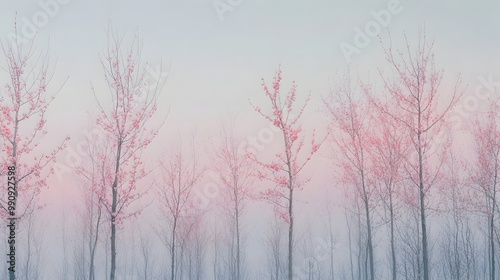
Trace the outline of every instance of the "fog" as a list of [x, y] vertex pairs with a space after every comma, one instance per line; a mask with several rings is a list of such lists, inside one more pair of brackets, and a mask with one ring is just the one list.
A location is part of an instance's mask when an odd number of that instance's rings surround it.
[[[2, 217], [7, 229], [0, 234], [4, 259], [0, 279], [9, 279], [9, 236], [15, 234], [15, 279], [425, 279], [496, 279], [500, 278], [497, 192], [499, 153], [499, 33], [498, 2], [480, 2], [388, 0], [380, 1], [263, 1], [259, 0], [115, 1], [42, 0], [17, 2], [0, 0], [0, 37], [2, 42], [0, 81], [0, 165]], [[10, 181], [17, 183], [16, 232], [9, 230], [9, 188]], [[423, 108], [419, 124], [407, 108]], [[23, 105], [16, 115], [16, 91]], [[412, 104], [414, 90], [420, 94]]]

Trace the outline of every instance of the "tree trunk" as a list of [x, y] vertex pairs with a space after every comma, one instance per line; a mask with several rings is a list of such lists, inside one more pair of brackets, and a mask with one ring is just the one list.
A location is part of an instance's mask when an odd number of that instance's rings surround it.
[[391, 248], [392, 268], [392, 280], [396, 280], [397, 268], [396, 256], [395, 249], [394, 225], [394, 212], [392, 198], [392, 193], [390, 193], [389, 196], [390, 219], [390, 230]]
[[422, 250], [423, 260], [423, 266], [424, 280], [429, 280], [429, 274], [428, 253], [428, 248], [427, 235], [426, 220], [425, 211], [424, 196], [424, 192], [421, 186], [420, 195], [421, 218], [422, 236], [422, 246], [423, 252]]
[[116, 232], [115, 217], [112, 217], [111, 222], [111, 239], [110, 237], [111, 245], [111, 259], [110, 276], [110, 280], [115, 280], [116, 266]]
[[493, 215], [491, 215], [490, 220], [490, 253], [491, 251], [490, 259], [491, 257], [490, 266], [490, 280], [495, 280], [495, 251], [494, 232], [494, 219]]
[[423, 178], [423, 157], [422, 153], [423, 153], [421, 146], [421, 136], [419, 131], [418, 137], [418, 141], [419, 147], [418, 146], [419, 166], [419, 177], [420, 207], [420, 213], [422, 236], [422, 242], [423, 272], [424, 280], [429, 280], [429, 266], [428, 253], [427, 230], [426, 224], [425, 203], [425, 196]]
[[351, 230], [349, 222], [347, 215], [346, 216], [347, 228], [348, 230], [349, 254], [350, 265], [351, 279], [354, 280], [354, 270], [353, 259], [352, 255], [353, 255], [351, 234]]
[[174, 280], [175, 276], [175, 251], [176, 233], [177, 220], [174, 216], [174, 220], [172, 232], [171, 254], [171, 280]]
[[367, 239], [368, 253], [368, 258], [370, 269], [370, 280], [375, 280], [374, 264], [373, 249], [373, 245], [371, 227], [371, 222], [369, 204], [368, 197], [366, 193], [366, 191], [365, 180], [364, 175], [362, 171], [362, 177], [363, 193], [364, 191], [363, 197], [365, 209], [366, 221], [368, 240]]
[[334, 266], [334, 240], [333, 231], [331, 223], [331, 219], [329, 216], [330, 239], [330, 276], [331, 280], [333, 280], [335, 279]]
[[490, 215], [489, 222], [489, 231], [490, 255], [490, 280], [494, 280], [495, 278], [495, 265], [496, 267], [495, 260], [495, 250], [494, 229], [494, 215], [495, 207], [494, 205], [495, 201], [493, 198], [492, 205], [493, 203], [492, 214]]
[[498, 168], [497, 164], [495, 164], [495, 170], [493, 186], [492, 205], [492, 211], [490, 219], [490, 237], [491, 259], [491, 272], [490, 279], [493, 280], [495, 279], [495, 272], [496, 274], [495, 268], [496, 264], [495, 257], [495, 251], [494, 230], [495, 229], [494, 222], [494, 217], [496, 209], [495, 207], [497, 202], [496, 201], [496, 196], [497, 176], [498, 176], [497, 172]]
[[293, 280], [293, 188], [294, 187], [290, 186], [290, 193], [289, 207], [288, 212], [290, 221], [289, 225], [288, 244], [288, 278], [289, 280]]
[[95, 237], [91, 245], [90, 259], [89, 276], [89, 280], [95, 280], [95, 270], [94, 265], [95, 257], [95, 253], [98, 241], [99, 230], [99, 226], [101, 217], [101, 209], [99, 206], [98, 211], [98, 215], [96, 227]]
[[240, 237], [239, 218], [239, 213], [238, 204], [236, 201], [236, 256], [237, 276], [236, 280], [240, 280], [241, 279], [240, 272]]
[[110, 237], [111, 245], [111, 261], [110, 280], [115, 280], [116, 266], [116, 213], [118, 201], [118, 195], [117, 191], [118, 183], [118, 175], [120, 168], [120, 163], [122, 143], [121, 140], [119, 140], [117, 148], [116, 162], [115, 175], [114, 181], [112, 187], [112, 194], [111, 217], [111, 239]]

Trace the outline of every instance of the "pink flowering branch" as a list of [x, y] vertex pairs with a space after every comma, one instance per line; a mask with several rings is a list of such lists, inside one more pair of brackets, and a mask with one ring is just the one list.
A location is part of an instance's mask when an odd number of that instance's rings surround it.
[[[16, 217], [21, 218], [35, 210], [33, 209], [35, 201], [43, 188], [47, 187], [47, 178], [55, 172], [50, 166], [55, 160], [58, 153], [65, 148], [66, 142], [69, 138], [65, 138], [55, 149], [48, 153], [40, 153], [40, 141], [47, 133], [45, 126], [47, 122], [45, 116], [46, 112], [64, 84], [52, 94], [48, 93], [51, 80], [49, 73], [50, 58], [48, 53], [36, 55], [33, 43], [27, 45], [15, 40], [9, 43], [0, 40], [0, 44], [5, 61], [3, 68], [7, 73], [10, 80], [4, 84], [4, 94], [0, 96], [0, 153], [1, 157], [0, 168], [0, 176], [6, 176], [7, 166], [15, 166], [17, 190], [15, 195]], [[0, 200], [1, 216], [7, 216], [7, 190], [3, 188]], [[14, 31], [17, 35], [17, 23]]]
[[288, 246], [288, 271], [289, 279], [293, 278], [293, 227], [294, 217], [293, 213], [294, 191], [302, 188], [304, 181], [299, 180], [299, 174], [312, 157], [319, 149], [324, 140], [316, 141], [314, 132], [311, 139], [311, 147], [309, 152], [303, 157], [303, 148], [306, 136], [304, 134], [302, 128], [302, 116], [310, 98], [310, 94], [306, 99], [303, 105], [297, 107], [296, 103], [297, 91], [297, 84], [293, 82], [292, 87], [286, 95], [281, 92], [282, 82], [282, 72], [279, 68], [273, 79], [272, 87], [271, 89], [262, 78], [262, 88], [271, 106], [269, 112], [264, 111], [261, 107], [253, 105], [255, 111], [259, 113], [263, 118], [270, 122], [279, 129], [282, 140], [282, 150], [275, 155], [275, 159], [268, 162], [258, 159], [256, 154], [249, 154], [250, 158], [256, 162], [260, 170], [257, 171], [257, 175], [260, 180], [271, 182], [274, 186], [261, 194], [262, 198], [268, 201], [274, 206], [275, 214], [281, 218], [289, 225]]
[[[108, 46], [105, 54], [101, 61], [104, 71], [104, 77], [107, 83], [111, 101], [106, 105], [99, 99], [95, 88], [92, 89], [100, 111], [95, 122], [104, 132], [103, 143], [93, 143], [101, 146], [102, 150], [96, 152], [96, 160], [85, 170], [81, 170], [80, 173], [89, 175], [96, 164], [100, 172], [100, 178], [97, 183], [90, 186], [101, 202], [107, 213], [110, 221], [111, 235], [111, 260], [110, 279], [115, 279], [116, 265], [116, 226], [121, 224], [126, 220], [136, 216], [140, 213], [141, 209], [129, 211], [130, 206], [141, 197], [152, 186], [144, 186], [141, 182], [149, 174], [142, 160], [142, 151], [147, 148], [158, 133], [159, 129], [164, 122], [158, 127], [149, 129], [148, 124], [157, 112], [157, 101], [164, 83], [156, 87], [145, 87], [146, 66], [140, 64], [141, 52], [138, 36], [134, 37], [130, 50], [124, 51], [122, 44], [123, 38], [113, 33], [111, 27], [108, 33]], [[138, 99], [137, 95], [143, 95], [143, 98]]]

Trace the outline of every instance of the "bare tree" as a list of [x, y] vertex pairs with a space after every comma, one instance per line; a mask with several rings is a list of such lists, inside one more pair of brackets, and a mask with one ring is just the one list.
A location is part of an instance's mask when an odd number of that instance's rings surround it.
[[224, 211], [230, 218], [231, 237], [230, 248], [231, 264], [232, 270], [231, 279], [239, 280], [242, 279], [242, 234], [241, 230], [242, 226], [242, 217], [249, 199], [253, 196], [252, 189], [255, 179], [253, 166], [253, 162], [244, 154], [238, 149], [239, 143], [234, 134], [234, 124], [227, 126], [221, 125], [220, 141], [212, 146], [214, 153], [213, 157], [215, 160], [211, 170], [216, 173], [216, 176], [223, 188], [221, 191], [221, 204]]
[[371, 164], [369, 149], [371, 148], [370, 137], [370, 130], [372, 123], [369, 117], [370, 106], [367, 99], [363, 97], [357, 89], [352, 83], [348, 73], [344, 80], [340, 81], [337, 89], [333, 92], [330, 100], [324, 100], [330, 122], [330, 133], [332, 142], [337, 148], [336, 153], [343, 155], [339, 157], [337, 165], [341, 168], [343, 173], [341, 181], [344, 185], [351, 186], [355, 189], [349, 193], [360, 197], [363, 204], [364, 218], [367, 231], [367, 249], [369, 265], [369, 280], [375, 280], [373, 232], [373, 210], [375, 203], [376, 195], [375, 188], [371, 174]]
[[100, 130], [93, 130], [94, 126], [91, 124], [88, 129], [91, 133], [86, 134], [84, 141], [86, 149], [86, 162], [81, 166], [75, 166], [79, 178], [82, 185], [81, 192], [82, 204], [79, 210], [79, 225], [83, 225], [83, 235], [86, 245], [84, 256], [87, 261], [88, 266], [85, 273], [87, 280], [96, 280], [96, 254], [99, 242], [102, 235], [101, 230], [105, 221], [105, 206], [101, 196], [95, 191], [106, 176], [106, 171], [105, 161], [102, 161], [100, 155], [105, 154], [111, 149], [108, 144], [100, 139], [104, 136], [104, 132], [100, 133], [92, 133]]
[[405, 134], [401, 133], [398, 128], [398, 123], [394, 118], [386, 116], [383, 112], [389, 110], [386, 107], [393, 107], [393, 116], [400, 115], [395, 105], [386, 100], [386, 104], [379, 104], [385, 106], [382, 110], [376, 110], [370, 115], [375, 119], [380, 120], [374, 125], [374, 129], [368, 138], [372, 148], [368, 150], [372, 159], [372, 166], [371, 170], [376, 188], [376, 192], [383, 205], [383, 213], [381, 216], [382, 221], [387, 224], [389, 228], [390, 260], [391, 280], [397, 280], [398, 268], [396, 241], [396, 222], [399, 215], [403, 185], [404, 181], [403, 171], [404, 158], [409, 148], [408, 140]]
[[418, 194], [416, 201], [411, 202], [420, 212], [421, 244], [422, 248], [423, 280], [430, 280], [429, 243], [427, 224], [427, 196], [431, 188], [441, 176], [440, 169], [442, 161], [435, 166], [431, 165], [430, 160], [432, 154], [439, 149], [435, 140], [443, 133], [447, 123], [445, 118], [456, 103], [461, 94], [459, 90], [460, 80], [456, 83], [455, 89], [451, 92], [450, 101], [443, 106], [439, 106], [439, 88], [444, 71], [436, 70], [434, 63], [433, 43], [428, 43], [425, 33], [420, 38], [415, 49], [410, 48], [410, 43], [406, 41], [406, 52], [393, 50], [392, 46], [385, 48], [386, 54], [386, 59], [391, 67], [396, 72], [393, 82], [383, 77], [385, 88], [390, 100], [394, 100], [394, 104], [398, 105], [399, 112], [406, 112], [401, 115], [395, 115], [389, 108], [385, 109], [380, 103], [374, 103], [382, 111], [397, 122], [401, 133], [407, 134], [411, 143], [411, 153], [404, 157], [404, 167], [411, 183], [415, 187]]
[[284, 238], [284, 225], [282, 220], [276, 217], [274, 217], [272, 221], [269, 222], [270, 226], [269, 231], [265, 238], [264, 243], [268, 248], [268, 263], [269, 275], [271, 280], [279, 280], [286, 279], [286, 266], [284, 250], [285, 249]]
[[471, 179], [474, 184], [484, 196], [484, 200], [479, 205], [479, 209], [487, 216], [488, 222], [488, 255], [489, 279], [492, 280], [498, 278], [496, 268], [497, 264], [496, 257], [497, 253], [495, 248], [496, 240], [496, 232], [497, 226], [495, 222], [499, 211], [497, 199], [499, 194], [500, 178], [500, 130], [498, 125], [499, 115], [499, 106], [497, 102], [491, 102], [490, 107], [485, 115], [482, 119], [477, 119], [473, 124], [473, 134], [475, 146], [476, 158], [476, 164], [472, 171]]
[[192, 207], [190, 202], [192, 190], [201, 179], [204, 172], [200, 165], [193, 143], [191, 147], [191, 153], [184, 150], [181, 144], [160, 162], [160, 166], [162, 173], [162, 180], [156, 184], [161, 205], [161, 210], [170, 223], [170, 230], [169, 234], [170, 238], [167, 243], [170, 255], [170, 280], [178, 279], [176, 275], [178, 269], [177, 265], [178, 263], [176, 253], [182, 242], [179, 235], [179, 228], [193, 225], [192, 217], [185, 214], [191, 212], [185, 208]]

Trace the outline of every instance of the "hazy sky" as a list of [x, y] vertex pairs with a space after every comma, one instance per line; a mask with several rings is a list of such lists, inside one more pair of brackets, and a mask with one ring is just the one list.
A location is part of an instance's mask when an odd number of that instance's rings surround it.
[[[12, 31], [14, 15], [17, 10], [20, 30], [24, 28], [31, 33], [29, 26], [42, 18], [37, 37], [37, 46], [43, 49], [50, 45], [53, 61], [57, 60], [53, 86], [69, 76], [69, 80], [49, 113], [51, 117], [49, 124], [59, 128], [61, 124], [71, 124], [71, 128], [76, 129], [87, 120], [86, 111], [95, 109], [95, 101], [90, 89], [91, 82], [104, 93], [103, 74], [99, 62], [99, 56], [106, 48], [106, 29], [110, 21], [118, 32], [127, 32], [126, 43], [138, 29], [143, 43], [143, 61], [149, 61], [155, 70], [162, 58], [164, 69], [171, 68], [162, 100], [164, 108], [170, 106], [169, 127], [183, 123], [184, 127], [215, 118], [228, 112], [251, 112], [248, 99], [258, 103], [264, 99], [260, 86], [260, 77], [270, 79], [281, 62], [285, 81], [297, 80], [301, 93], [312, 93], [314, 104], [329, 91], [332, 78], [339, 71], [344, 71], [348, 64], [340, 46], [343, 42], [354, 46], [355, 28], [363, 29], [375, 20], [372, 13], [384, 10], [393, 2], [399, 3], [399, 14], [392, 14], [388, 25], [380, 33], [382, 40], [389, 43], [388, 28], [396, 45], [402, 43], [403, 31], [407, 32], [410, 42], [415, 42], [418, 27], [425, 26], [429, 38], [436, 38], [435, 48], [438, 66], [446, 69], [445, 81], [453, 81], [459, 72], [463, 74], [464, 82], [473, 88], [479, 75], [486, 76], [498, 70], [500, 58], [497, 54], [500, 41], [500, 19], [497, 14], [500, 4], [496, 1], [375, 1], [292, 1], [228, 0], [212, 1], [88, 1], [70, 0], [12, 1], [0, 0], [0, 34], [4, 37]], [[383, 53], [377, 38], [370, 38], [371, 42], [357, 54], [352, 55], [351, 67], [363, 75], [369, 73], [374, 74], [383, 61]], [[220, 16], [214, 6], [235, 4]]]
[[[38, 46], [45, 47], [50, 37], [50, 48], [57, 61], [56, 78], [71, 77], [54, 110], [80, 120], [79, 113], [93, 106], [93, 97], [89, 93], [90, 81], [97, 85], [103, 81], [98, 56], [105, 49], [107, 24], [110, 20], [118, 32], [128, 32], [130, 38], [138, 27], [144, 46], [144, 59], [157, 66], [161, 57], [165, 68], [172, 66], [164, 100], [172, 106], [172, 116], [200, 117], [206, 114], [212, 115], [231, 110], [249, 110], [248, 98], [260, 98], [259, 78], [264, 77], [270, 78], [280, 62], [287, 78], [296, 80], [303, 91], [311, 91], [315, 97], [328, 92], [328, 82], [336, 71], [346, 69], [347, 62], [339, 46], [343, 42], [353, 44], [355, 26], [362, 29], [374, 19], [370, 12], [385, 9], [390, 1], [231, 1], [239, 4], [224, 13], [222, 21], [214, 6], [215, 1], [92, 1], [64, 0], [65, 4], [58, 4], [58, 12], [48, 16], [48, 22], [39, 28]], [[400, 42], [404, 29], [413, 40], [419, 26], [426, 26], [429, 37], [436, 39], [437, 63], [451, 73], [462, 72], [466, 78], [493, 72], [500, 59], [496, 54], [500, 40], [498, 9], [500, 5], [497, 1], [418, 1], [400, 0], [401, 12], [392, 16], [389, 26], [394, 42]], [[44, 11], [40, 3], [59, 3], [55, 0], [27, 1], [2, 1], [0, 12], [0, 35], [11, 33], [14, 14], [17, 10], [20, 27], [26, 22], [35, 23], [37, 14]], [[374, 37], [369, 45], [353, 56], [352, 67], [361, 68], [360, 72], [374, 71], [378, 67], [375, 63], [383, 58], [378, 40]], [[387, 40], [387, 32], [383, 26], [382, 39]]]
[[[165, 98], [175, 112], [192, 115], [215, 114], [231, 109], [238, 110], [249, 108], [247, 99], [259, 94], [259, 77], [271, 77], [278, 64], [282, 64], [286, 77], [297, 80], [301, 89], [317, 96], [328, 92], [328, 80], [338, 70], [346, 69], [347, 62], [339, 47], [342, 42], [353, 43], [355, 26], [363, 29], [373, 18], [370, 12], [385, 9], [390, 1], [277, 1], [241, 0], [239, 4], [223, 14], [223, 21], [219, 18], [212, 0], [193, 1], [93, 1], [63, 0], [68, 4], [59, 4], [59, 12], [49, 17], [48, 23], [39, 29], [38, 46], [46, 47], [49, 37], [52, 54], [58, 59], [56, 77], [61, 78], [69, 74], [71, 78], [59, 100], [58, 109], [63, 114], [84, 110], [93, 105], [92, 96], [88, 94], [90, 81], [96, 84], [103, 80], [97, 55], [105, 49], [106, 39], [105, 30], [110, 20], [117, 31], [132, 35], [138, 27], [144, 44], [144, 59], [156, 66], [162, 57], [165, 67], [172, 65]], [[419, 26], [426, 25], [429, 37], [436, 39], [437, 63], [451, 73], [462, 71], [466, 77], [493, 72], [500, 58], [496, 55], [500, 39], [498, 9], [500, 5], [497, 1], [418, 1], [400, 0], [402, 11], [393, 16], [388, 26], [395, 41], [400, 42], [404, 29], [413, 39]], [[14, 14], [17, 10], [19, 23], [23, 26], [25, 18], [33, 23], [33, 16], [43, 10], [38, 1], [2, 1], [0, 12], [0, 34], [11, 32]], [[380, 46], [376, 38], [358, 55], [353, 55], [352, 65], [363, 68], [361, 72], [377, 69], [373, 61], [380, 61], [382, 57]], [[381, 34], [383, 39], [388, 39], [384, 30]], [[40, 0], [40, 3], [57, 1]]]
[[[54, 144], [66, 135], [71, 135], [73, 145], [82, 138], [78, 135], [87, 123], [87, 112], [94, 110], [96, 105], [91, 89], [91, 82], [101, 94], [107, 93], [98, 56], [106, 49], [106, 31], [109, 21], [118, 32], [127, 34], [125, 42], [129, 42], [138, 29], [143, 45], [143, 61], [149, 61], [154, 70], [163, 60], [163, 67], [170, 71], [160, 106], [164, 113], [170, 106], [170, 113], [158, 141], [152, 148], [161, 151], [174, 133], [180, 130], [188, 133], [196, 127], [202, 138], [217, 128], [218, 119], [230, 113], [240, 113], [240, 127], [243, 137], [254, 135], [266, 124], [253, 112], [248, 100], [258, 104], [266, 104], [260, 85], [262, 76], [269, 81], [280, 63], [282, 67], [286, 89], [292, 80], [296, 80], [302, 97], [310, 92], [313, 98], [309, 111], [306, 128], [322, 124], [316, 120], [321, 96], [328, 94], [335, 74], [346, 70], [349, 65], [340, 47], [342, 43], [354, 45], [355, 28], [363, 29], [374, 21], [373, 14], [388, 9], [388, 4], [398, 5], [398, 14], [392, 14], [388, 25], [381, 28], [380, 36], [385, 43], [389, 42], [388, 28], [395, 44], [401, 46], [405, 30], [411, 43], [416, 42], [418, 28], [425, 26], [429, 38], [435, 38], [436, 65], [445, 69], [445, 83], [453, 82], [459, 72], [463, 74], [463, 84], [469, 84], [470, 93], [478, 83], [478, 77], [492, 75], [494, 80], [500, 80], [499, 66], [500, 26], [500, 1], [461, 1], [453, 0], [431, 1], [406, 0], [396, 1], [361, 1], [233, 0], [183, 0], [141, 1], [119, 0], [60, 0], [20, 1], [0, 0], [0, 36], [5, 39], [12, 31], [16, 10], [19, 28], [29, 33], [31, 25], [40, 17], [47, 19], [38, 29], [36, 45], [42, 49], [50, 48], [56, 70], [53, 81], [54, 88], [69, 76], [66, 84], [48, 112], [48, 125], [50, 133], [46, 141]], [[351, 68], [363, 75], [376, 76], [377, 67], [383, 62], [383, 52], [378, 39], [369, 37], [372, 41], [360, 49], [360, 53], [352, 55]], [[60, 181], [52, 179], [55, 188], [49, 192], [56, 197], [70, 180]], [[324, 167], [324, 160], [318, 159], [311, 170]], [[223, 13], [215, 7], [231, 7]]]

